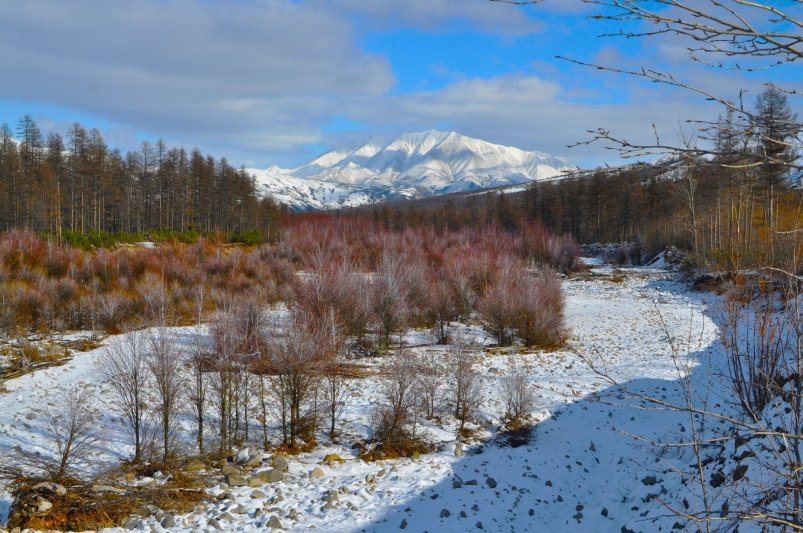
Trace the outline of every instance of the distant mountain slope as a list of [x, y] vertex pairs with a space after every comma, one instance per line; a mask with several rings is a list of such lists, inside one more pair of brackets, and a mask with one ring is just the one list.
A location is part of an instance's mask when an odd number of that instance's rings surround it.
[[529, 152], [464, 136], [457, 133], [429, 130], [424, 132], [406, 133], [392, 139], [373, 138], [367, 142], [354, 146], [332, 150], [295, 169], [282, 169], [274, 166], [264, 170], [249, 169], [266, 193], [296, 209], [321, 209], [354, 206], [382, 201], [406, 198], [419, 198], [448, 193], [520, 184], [554, 177], [572, 168], [567, 160], [539, 152]]

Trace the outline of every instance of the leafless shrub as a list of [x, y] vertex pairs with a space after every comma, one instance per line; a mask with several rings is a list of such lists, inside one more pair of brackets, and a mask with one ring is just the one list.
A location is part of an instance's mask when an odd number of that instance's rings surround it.
[[460, 298], [455, 294], [454, 287], [444, 270], [429, 271], [426, 299], [424, 303], [424, 313], [429, 322], [433, 324], [433, 330], [438, 344], [447, 344], [450, 340], [449, 324], [460, 316], [461, 309]]
[[70, 474], [76, 465], [86, 461], [89, 455], [95, 448], [99, 440], [96, 418], [88, 411], [94, 397], [90, 390], [73, 388], [66, 391], [58, 401], [57, 410], [49, 415], [46, 434], [55, 447], [56, 457], [55, 469], [51, 473], [51, 477], [55, 480], [59, 480]]
[[562, 336], [564, 325], [564, 299], [563, 292], [560, 282], [552, 272], [542, 271], [533, 276], [526, 272], [521, 272], [516, 277], [514, 283], [519, 287], [512, 304], [514, 308], [514, 315], [513, 324], [516, 333], [525, 346], [552, 345], [559, 343]]
[[136, 330], [114, 338], [104, 350], [100, 360], [101, 372], [113, 389], [115, 396], [114, 408], [122, 414], [130, 428], [134, 447], [134, 462], [140, 462], [149, 434], [147, 426], [147, 398], [150, 387], [148, 361], [148, 346], [144, 333]]
[[518, 282], [520, 278], [514, 258], [505, 258], [500, 264], [497, 281], [486, 290], [478, 305], [478, 309], [484, 328], [495, 337], [499, 346], [506, 346], [512, 344], [514, 338], [515, 324], [518, 319], [517, 312], [517, 303], [520, 299]]
[[406, 323], [410, 312], [409, 303], [410, 280], [407, 274], [407, 267], [405, 257], [401, 255], [385, 253], [377, 270], [372, 276], [371, 293], [372, 308], [379, 327], [379, 344], [386, 348], [390, 345], [390, 335], [394, 332], [400, 330]]
[[772, 293], [743, 303], [736, 290], [731, 292], [726, 301], [724, 325], [721, 331], [722, 340], [727, 350], [729, 376], [734, 392], [746, 414], [754, 420], [758, 421], [762, 411], [780, 391], [779, 384], [783, 375], [785, 344], [787, 340], [786, 321], [784, 315], [775, 311]]
[[414, 357], [406, 350], [400, 348], [393, 356], [392, 362], [387, 366], [385, 375], [380, 386], [380, 403], [372, 414], [372, 423], [374, 428], [376, 440], [381, 443], [384, 456], [404, 455], [409, 447], [412, 436], [410, 425], [414, 415], [416, 401], [415, 394], [415, 383], [416, 367]]
[[416, 365], [416, 389], [424, 415], [429, 419], [435, 418], [442, 400], [443, 392], [446, 382], [446, 370], [439, 360], [441, 355], [433, 351], [430, 351], [417, 358]]
[[564, 272], [574, 266], [579, 255], [579, 249], [573, 238], [569, 235], [556, 236], [552, 235], [546, 239], [545, 251], [547, 264]]
[[98, 311], [98, 316], [100, 324], [107, 331], [115, 331], [119, 326], [129, 304], [129, 300], [117, 292], [100, 294], [97, 301]]
[[147, 324], [167, 324], [168, 320], [169, 297], [168, 290], [162, 277], [152, 273], [147, 273], [137, 285], [136, 291], [143, 303], [145, 312], [145, 319]]
[[322, 384], [323, 397], [327, 407], [329, 422], [329, 436], [333, 441], [337, 436], [337, 423], [348, 401], [351, 397], [353, 392], [352, 386], [348, 379], [341, 372], [340, 366], [337, 362], [333, 362], [325, 368]]
[[297, 449], [299, 438], [304, 438], [307, 443], [314, 438], [314, 431], [317, 424], [317, 414], [310, 404], [314, 399], [323, 372], [336, 356], [342, 343], [336, 322], [331, 314], [323, 320], [297, 310], [293, 315], [286, 331], [275, 335], [267, 342], [265, 355], [273, 384], [281, 406], [281, 416], [284, 444], [292, 450]]
[[459, 311], [459, 316], [468, 316], [476, 308], [478, 296], [472, 284], [469, 266], [466, 264], [467, 260], [464, 256], [459, 255], [450, 259], [446, 266], [446, 273], [456, 299]]
[[0, 477], [7, 483], [14, 484], [26, 480], [47, 480], [65, 484], [70, 484], [85, 477], [90, 455], [94, 452], [101, 437], [98, 431], [97, 422], [90, 409], [95, 397], [90, 389], [75, 388], [54, 390], [52, 406], [45, 415], [43, 435], [47, 452], [41, 453], [19, 448], [5, 456], [0, 463]]
[[502, 394], [505, 410], [503, 416], [507, 425], [512, 427], [519, 426], [535, 407], [535, 393], [528, 370], [518, 360], [511, 356], [508, 360], [506, 370], [502, 380]]
[[482, 379], [475, 367], [476, 357], [466, 344], [456, 343], [451, 346], [449, 353], [450, 375], [452, 390], [452, 397], [454, 404], [454, 415], [460, 423], [458, 430], [458, 436], [464, 432], [466, 423], [475, 415], [483, 400], [482, 389]]

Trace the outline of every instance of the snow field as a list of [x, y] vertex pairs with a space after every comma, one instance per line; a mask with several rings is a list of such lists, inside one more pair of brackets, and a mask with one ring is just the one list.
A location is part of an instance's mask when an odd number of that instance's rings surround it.
[[[688, 293], [659, 270], [627, 270], [618, 282], [611, 281], [610, 270], [602, 268], [589, 280], [565, 280], [567, 323], [571, 332], [569, 350], [517, 353], [537, 386], [536, 426], [531, 443], [517, 448], [502, 447], [492, 442], [502, 414], [501, 381], [508, 356], [481, 349], [491, 341], [478, 327], [458, 327], [480, 346], [485, 401], [479, 412], [478, 440], [466, 446], [463, 457], [454, 456], [457, 423], [446, 411], [439, 422], [421, 420], [417, 432], [435, 445], [435, 451], [417, 458], [366, 463], [356, 458], [350, 442], [370, 437], [370, 412], [377, 399], [377, 378], [360, 379], [341, 418], [342, 444], [332, 444], [323, 436], [316, 451], [290, 458], [290, 470], [283, 481], [256, 487], [228, 487], [221, 483], [210, 489], [210, 503], [192, 513], [176, 516], [172, 531], [260, 531], [275, 517], [287, 530], [356, 531], [620, 531], [624, 525], [635, 531], [669, 530], [677, 519], [654, 497], [663, 489], [665, 498], [679, 500], [689, 492], [673, 472], [685, 468], [690, 458], [674, 448], [655, 448], [650, 442], [670, 443], [682, 437], [689, 424], [688, 414], [658, 409], [620, 392], [587, 365], [589, 357], [629, 389], [673, 402], [683, 402], [677, 376], [691, 372], [694, 384], [710, 385], [722, 352], [708, 305], [718, 305], [715, 296]], [[67, 365], [37, 372], [6, 383], [8, 393], [0, 395], [0, 452], [19, 446], [43, 451], [42, 418], [54, 389], [75, 384], [95, 390], [97, 399], [96, 414], [106, 444], [93, 459], [109, 465], [131, 453], [121, 419], [110, 409], [111, 391], [96, 371], [100, 350], [79, 354]], [[414, 351], [434, 350], [445, 354], [447, 346], [428, 346], [426, 332], [410, 331], [404, 338]], [[164, 531], [157, 516], [128, 524], [139, 531]], [[370, 374], [385, 364], [384, 358], [364, 360]], [[328, 453], [337, 453], [345, 463], [321, 463]], [[175, 328], [179, 339], [189, 339], [193, 328]], [[727, 392], [714, 386], [710, 395], [726, 398]], [[0, 505], [0, 524], [9, 504], [8, 497]], [[317, 466], [322, 477], [310, 476]]]

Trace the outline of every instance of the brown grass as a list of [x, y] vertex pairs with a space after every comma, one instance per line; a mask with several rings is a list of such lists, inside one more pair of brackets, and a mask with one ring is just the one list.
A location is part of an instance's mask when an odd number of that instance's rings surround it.
[[[75, 531], [96, 530], [109, 527], [121, 526], [132, 516], [139, 515], [143, 516], [153, 514], [154, 507], [167, 511], [182, 513], [191, 511], [207, 498], [203, 483], [195, 477], [176, 471], [171, 474], [171, 479], [162, 485], [144, 487], [114, 486], [116, 490], [101, 492], [94, 489], [92, 485], [80, 485], [70, 486], [65, 496], [48, 495], [44, 497], [54, 506], [46, 514], [24, 518], [12, 514], [8, 527], [25, 529]], [[37, 497], [30, 489], [33, 483], [21, 482], [13, 492], [16, 498]]]
[[404, 458], [410, 458], [417, 454], [424, 454], [430, 451], [429, 447], [422, 441], [418, 439], [409, 438], [397, 442], [392, 446], [380, 446], [364, 453], [360, 453], [360, 458], [365, 461], [370, 462], [380, 460]]

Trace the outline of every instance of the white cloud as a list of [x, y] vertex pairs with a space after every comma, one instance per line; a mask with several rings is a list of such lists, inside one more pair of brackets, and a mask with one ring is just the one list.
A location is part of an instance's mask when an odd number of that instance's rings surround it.
[[138, 130], [201, 143], [215, 135], [221, 138], [241, 137], [258, 146], [258, 135], [273, 139], [269, 144], [277, 145], [276, 138], [317, 140], [323, 98], [372, 97], [384, 94], [395, 82], [387, 59], [359, 50], [350, 21], [336, 12], [283, 0], [268, 0], [248, 2], [213, 2], [185, 0], [167, 2], [87, 0], [66, 3], [59, 0], [0, 2], [0, 70], [3, 74], [0, 99], [44, 102], [77, 109]]
[[[478, 30], [514, 35], [526, 34], [540, 29], [531, 15], [541, 9], [561, 9], [558, 0], [526, 10], [482, 0], [314, 0], [299, 3], [283, 0], [243, 0], [224, 2], [181, 0], [111, 2], [106, 0], [0, 2], [0, 99], [48, 103], [98, 117], [117, 126], [104, 132], [109, 142], [126, 149], [135, 147], [142, 133], [163, 136], [169, 144], [200, 148], [245, 165], [292, 164], [312, 155], [308, 147], [332, 140], [323, 127], [335, 116], [367, 125], [368, 130], [387, 133], [435, 127], [450, 128], [488, 140], [567, 156], [582, 162], [611, 160], [611, 153], [598, 146], [569, 151], [565, 146], [588, 138], [587, 130], [603, 126], [631, 140], [650, 140], [652, 122], [669, 138], [685, 118], [714, 118], [720, 109], [685, 92], [664, 90], [653, 84], [635, 83], [633, 78], [551, 63], [538, 64], [539, 76], [521, 73], [489, 78], [471, 78], [471, 73], [451, 72], [437, 65], [430, 67], [447, 85], [441, 89], [389, 95], [395, 82], [388, 59], [361, 51], [356, 27], [411, 26], [437, 31], [450, 29], [458, 19]], [[603, 47], [592, 61], [635, 68], [652, 63], [736, 100], [740, 87], [750, 88], [749, 106], [760, 89], [762, 80], [745, 81], [736, 74], [705, 75], [699, 66], [686, 70], [672, 40], [664, 37], [654, 49], [627, 56], [613, 46]]]
[[615, 162], [617, 156], [600, 143], [570, 150], [567, 146], [590, 139], [589, 130], [604, 128], [635, 143], [650, 143], [654, 141], [653, 123], [664, 141], [672, 142], [688, 119], [715, 119], [719, 109], [714, 105], [701, 99], [691, 99], [682, 91], [653, 91], [639, 95], [634, 102], [605, 104], [574, 101], [568, 97], [569, 91], [556, 83], [529, 76], [502, 76], [497, 78], [464, 80], [439, 90], [397, 96], [389, 100], [362, 103], [351, 110], [351, 116], [380, 128], [417, 129], [436, 125], [455, 129], [465, 134], [504, 144], [566, 156], [582, 165], [597, 164], [603, 161]]

